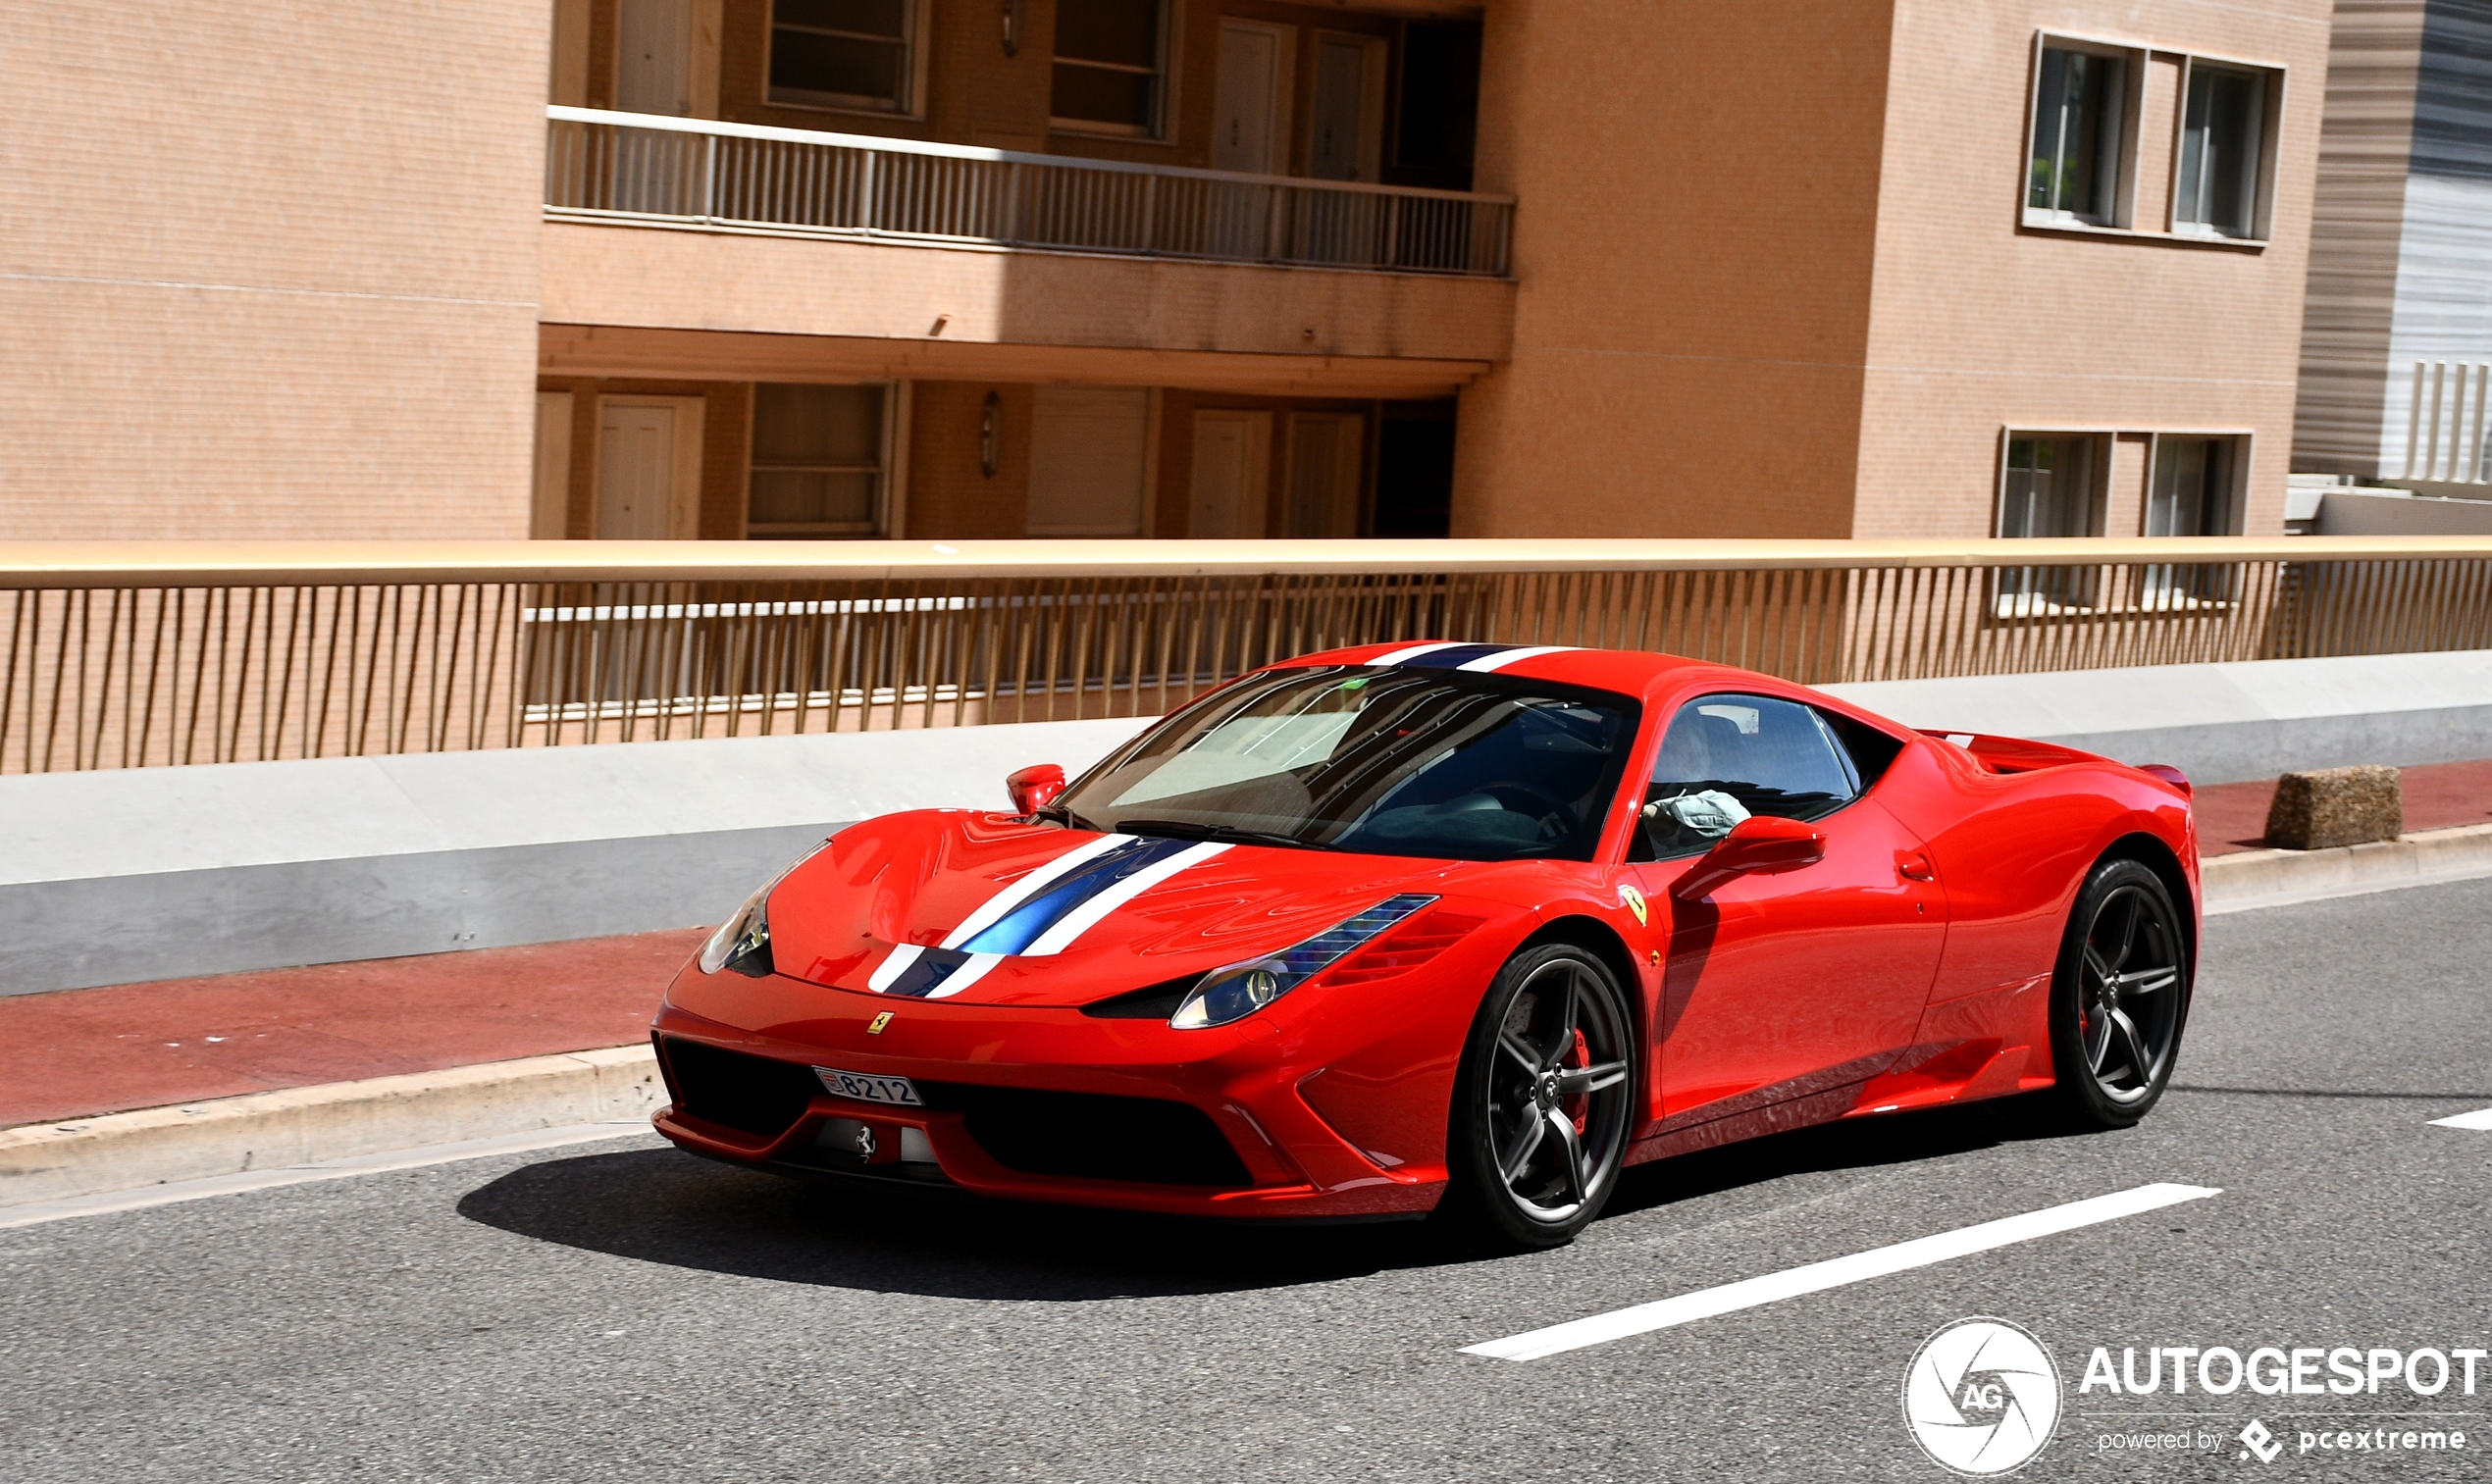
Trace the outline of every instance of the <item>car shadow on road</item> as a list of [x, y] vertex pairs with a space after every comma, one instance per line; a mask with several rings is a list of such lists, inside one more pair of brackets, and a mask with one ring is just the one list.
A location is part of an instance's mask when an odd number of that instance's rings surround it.
[[1966, 1153], [2006, 1144], [2077, 1136], [2045, 1093], [1884, 1116], [1847, 1119], [1703, 1150], [1629, 1168], [1603, 1214], [1606, 1219], [1796, 1175], [1912, 1163]]
[[[464, 1196], [456, 1208], [473, 1221], [526, 1238], [627, 1258], [773, 1281], [938, 1297], [1051, 1303], [1234, 1292], [1333, 1281], [1387, 1271], [1495, 1260], [1430, 1223], [1301, 1226], [1192, 1221], [1135, 1213], [1036, 1205], [840, 1184], [805, 1184], [698, 1158], [673, 1150], [643, 1149], [545, 1160], [505, 1174]], [[2053, 1132], [2026, 1099], [1810, 1128], [1668, 1159], [1627, 1171], [1603, 1220], [1791, 1175], [1933, 1159]]]
[[468, 1219], [528, 1238], [630, 1258], [774, 1281], [939, 1297], [1054, 1302], [1234, 1292], [1344, 1279], [1387, 1269], [1467, 1260], [1472, 1255], [1422, 1223], [1309, 1227], [1216, 1223], [848, 1185], [802, 1183], [698, 1158], [675, 1150], [643, 1150], [547, 1160], [513, 1171], [464, 1196], [456, 1208]]

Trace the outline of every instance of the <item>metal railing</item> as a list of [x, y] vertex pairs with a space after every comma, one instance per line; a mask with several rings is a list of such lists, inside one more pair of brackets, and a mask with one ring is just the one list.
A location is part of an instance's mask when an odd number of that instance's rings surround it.
[[1623, 647], [1682, 653], [1812, 683], [2492, 647], [2492, 537], [2305, 537], [1924, 542], [1574, 540], [921, 542], [0, 543], [0, 773], [692, 738], [964, 725], [1158, 713], [1257, 664], [1339, 645], [1431, 639]]
[[2405, 468], [2396, 478], [2444, 483], [2492, 484], [2492, 364], [2437, 361], [2415, 362]]
[[546, 214], [559, 219], [651, 223], [814, 235], [1491, 277], [1506, 274], [1513, 202], [1491, 195], [1198, 170], [550, 106], [545, 172]]

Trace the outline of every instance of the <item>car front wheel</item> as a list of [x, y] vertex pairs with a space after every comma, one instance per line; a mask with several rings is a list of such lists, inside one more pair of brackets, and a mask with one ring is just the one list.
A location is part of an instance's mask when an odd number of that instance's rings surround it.
[[1590, 952], [1568, 943], [1524, 948], [1499, 970], [1472, 1030], [1458, 1075], [1449, 1124], [1447, 1215], [1495, 1247], [1534, 1249], [1564, 1245], [1593, 1219], [1617, 1183], [1627, 1141], [1634, 1089], [1631, 1021], [1626, 998], [1609, 968]]

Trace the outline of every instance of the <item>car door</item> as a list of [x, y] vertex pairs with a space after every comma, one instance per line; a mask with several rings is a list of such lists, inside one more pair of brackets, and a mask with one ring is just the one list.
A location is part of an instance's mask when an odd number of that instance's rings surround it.
[[[1946, 897], [1921, 842], [1866, 793], [1862, 761], [1814, 708], [1785, 698], [1719, 692], [1689, 700], [1674, 714], [1658, 753], [1627, 872], [1642, 891], [1656, 935], [1668, 940], [1654, 1036], [1661, 1114], [1668, 1125], [1697, 1122], [1865, 1080], [1883, 1070], [1910, 1043], [1936, 974], [1947, 931]], [[1689, 901], [1671, 892], [1714, 841], [1750, 813], [1806, 819], [1826, 837], [1823, 860], [1784, 874], [1739, 876]]]

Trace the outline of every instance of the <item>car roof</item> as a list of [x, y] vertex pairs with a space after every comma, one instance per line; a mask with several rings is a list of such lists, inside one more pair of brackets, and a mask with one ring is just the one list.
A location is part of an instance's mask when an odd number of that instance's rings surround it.
[[1282, 669], [1331, 664], [1402, 666], [1480, 670], [1646, 697], [1687, 684], [1721, 684], [1790, 692], [1801, 689], [1759, 673], [1675, 655], [1646, 651], [1512, 643], [1466, 643], [1437, 640], [1345, 647], [1298, 656], [1264, 668]]

